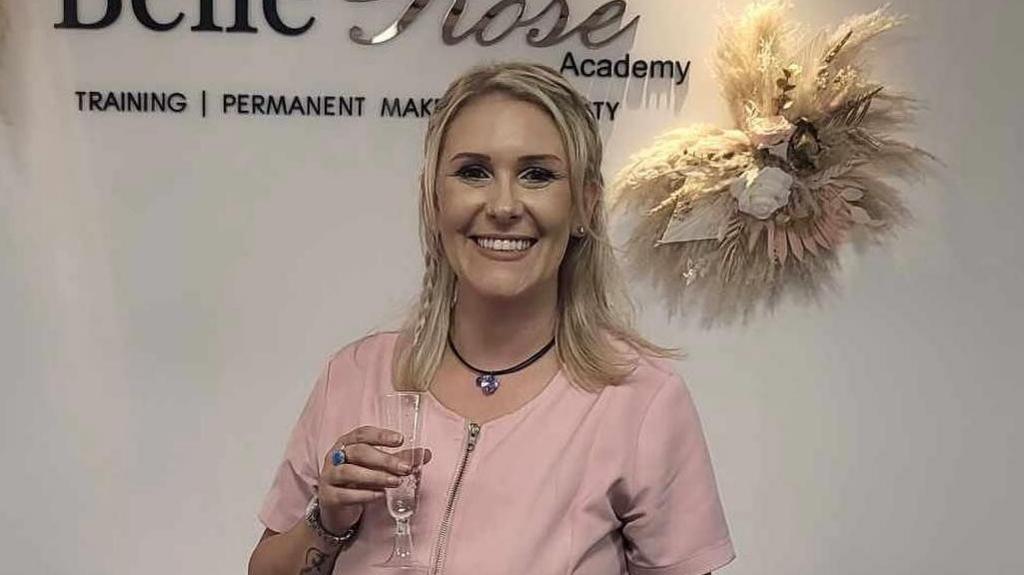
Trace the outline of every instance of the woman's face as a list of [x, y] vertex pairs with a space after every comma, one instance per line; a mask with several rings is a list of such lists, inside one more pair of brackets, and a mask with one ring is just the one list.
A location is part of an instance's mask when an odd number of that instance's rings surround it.
[[485, 297], [504, 299], [535, 296], [548, 290], [557, 290], [558, 270], [567, 246], [573, 223], [568, 161], [557, 127], [542, 107], [499, 93], [479, 97], [465, 105], [450, 122], [439, 160], [436, 183], [441, 239], [449, 262], [459, 280], [461, 289], [469, 289]]

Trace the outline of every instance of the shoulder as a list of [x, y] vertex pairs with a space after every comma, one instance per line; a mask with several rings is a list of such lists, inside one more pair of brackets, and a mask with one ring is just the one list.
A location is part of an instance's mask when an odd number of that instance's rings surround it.
[[611, 339], [613, 347], [617, 350], [622, 361], [627, 362], [631, 367], [630, 372], [617, 387], [629, 387], [642, 390], [649, 393], [656, 392], [666, 385], [684, 385], [675, 360], [650, 354], [629, 344], [621, 339], [612, 337]]
[[655, 402], [672, 404], [677, 407], [690, 402], [690, 394], [675, 360], [652, 355], [628, 345], [620, 340], [612, 340], [622, 359], [630, 365], [630, 371], [619, 384], [606, 387], [602, 393], [607, 393], [618, 401], [628, 403], [631, 412], [647, 413]]
[[633, 386], [643, 397], [647, 406], [646, 412], [650, 412], [655, 403], [670, 404], [678, 408], [691, 402], [690, 392], [674, 361], [668, 359], [643, 355], [638, 355], [636, 366], [632, 373], [624, 380], [624, 385]]
[[334, 380], [340, 378], [350, 379], [355, 375], [363, 376], [389, 370], [393, 351], [400, 333], [396, 331], [381, 331], [369, 334], [344, 344], [341, 348], [336, 350], [328, 359], [326, 369], [328, 380]]
[[382, 355], [388, 354], [392, 351], [400, 333], [396, 331], [380, 331], [371, 333], [347, 343], [335, 351], [329, 358], [329, 362], [333, 364], [340, 364], [344, 363], [358, 365], [373, 361]]

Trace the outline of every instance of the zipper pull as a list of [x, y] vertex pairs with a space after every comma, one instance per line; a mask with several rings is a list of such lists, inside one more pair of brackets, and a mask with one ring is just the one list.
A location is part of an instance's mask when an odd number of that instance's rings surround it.
[[474, 422], [469, 423], [467, 446], [466, 449], [470, 452], [474, 450], [480, 433], [481, 427], [480, 425]]

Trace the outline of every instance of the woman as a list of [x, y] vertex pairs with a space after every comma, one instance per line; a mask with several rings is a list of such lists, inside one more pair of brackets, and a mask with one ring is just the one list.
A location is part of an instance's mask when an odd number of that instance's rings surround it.
[[[703, 575], [731, 561], [734, 555], [699, 419], [685, 385], [673, 371], [669, 353], [634, 333], [623, 313], [629, 308], [617, 279], [602, 202], [601, 141], [587, 102], [555, 71], [540, 65], [510, 63], [478, 67], [455, 81], [436, 106], [428, 125], [420, 187], [420, 215], [426, 270], [419, 304], [401, 332], [373, 334], [340, 350], [326, 365], [297, 423], [260, 516], [267, 529], [250, 560], [250, 573], [373, 573], [390, 551], [394, 525], [382, 502], [382, 490], [401, 475], [420, 473], [420, 502], [412, 521], [417, 557], [434, 574], [618, 574]], [[423, 464], [412, 470], [377, 447], [399, 445], [388, 431], [373, 426], [377, 397], [392, 389], [424, 391]]]

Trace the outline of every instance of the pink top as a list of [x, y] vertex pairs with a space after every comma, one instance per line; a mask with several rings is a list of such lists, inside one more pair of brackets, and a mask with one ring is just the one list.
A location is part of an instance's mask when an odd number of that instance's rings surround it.
[[[423, 445], [432, 450], [432, 460], [423, 467], [418, 510], [410, 521], [418, 560], [431, 565], [431, 574], [462, 575], [584, 574], [591, 575], [702, 575], [725, 565], [735, 557], [697, 411], [686, 386], [667, 360], [644, 359], [625, 383], [592, 394], [572, 387], [561, 370], [540, 394], [520, 409], [479, 426], [474, 448], [469, 450], [471, 423], [445, 407], [429, 393], [423, 394]], [[376, 333], [336, 352], [322, 371], [296, 424], [258, 518], [271, 530], [285, 533], [301, 520], [328, 451], [341, 435], [361, 425], [376, 425], [376, 397], [391, 390], [391, 359], [398, 333]], [[391, 550], [394, 525], [382, 500], [367, 505], [358, 540], [338, 557], [334, 573], [361, 574], [388, 573], [371, 566], [386, 559]], [[438, 537], [449, 506], [448, 537]]]

